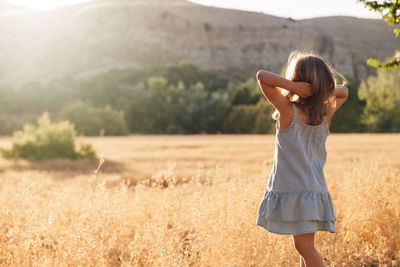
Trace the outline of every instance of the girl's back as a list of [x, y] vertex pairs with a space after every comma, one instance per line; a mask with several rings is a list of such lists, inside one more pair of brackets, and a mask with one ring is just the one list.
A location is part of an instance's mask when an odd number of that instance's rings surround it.
[[309, 125], [298, 119], [298, 108], [293, 103], [293, 117], [288, 127], [281, 129], [277, 120], [277, 127], [274, 160], [267, 188], [258, 209], [258, 215], [257, 224], [272, 232], [282, 234], [300, 234], [320, 230], [336, 232], [335, 225], [336, 218], [331, 197], [328, 191], [323, 170], [327, 156], [325, 144], [329, 131], [326, 115], [320, 125]]
[[[289, 59], [285, 78], [267, 71], [258, 71], [257, 78], [263, 93], [276, 110], [273, 116], [277, 121], [276, 128], [276, 138], [274, 160], [267, 187], [258, 209], [257, 225], [261, 226], [271, 232], [286, 235], [297, 235], [322, 231], [336, 232], [335, 224], [336, 216], [323, 171], [327, 156], [326, 147], [326, 139], [330, 133], [328, 125], [334, 112], [344, 103], [348, 95], [346, 86], [340, 87], [336, 85], [333, 75], [333, 69], [325, 63], [321, 57], [315, 55], [292, 53]], [[298, 119], [301, 114], [302, 120]], [[336, 104], [333, 108], [331, 104]]]
[[318, 191], [326, 191], [326, 186], [323, 168], [325, 164], [327, 154], [325, 144], [327, 137], [330, 134], [325, 115], [320, 125], [309, 125], [299, 120], [297, 107], [293, 103], [293, 117], [289, 126], [283, 129], [279, 129], [279, 121], [277, 121], [277, 128], [275, 150], [274, 170], [273, 175], [278, 175], [283, 176], [274, 184], [274, 179], [271, 179], [271, 185], [270, 189], [282, 192], [287, 191], [309, 191], [310, 189]]

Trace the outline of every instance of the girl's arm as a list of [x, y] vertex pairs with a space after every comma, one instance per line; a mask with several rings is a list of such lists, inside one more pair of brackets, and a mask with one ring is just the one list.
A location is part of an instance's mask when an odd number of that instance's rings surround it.
[[283, 88], [302, 97], [309, 96], [311, 92], [310, 86], [308, 83], [298, 82], [293, 82], [273, 73], [263, 70], [259, 70], [256, 76], [260, 87], [264, 95], [271, 104], [278, 110], [280, 114], [279, 119], [279, 127], [283, 129], [290, 125], [293, 115], [293, 110], [292, 105], [288, 97], [282, 94], [278, 87]]
[[344, 103], [347, 100], [348, 96], [348, 89], [346, 86], [342, 85], [335, 87], [335, 103], [334, 107], [332, 107], [328, 113], [327, 118], [329, 127], [331, 124], [331, 120], [333, 115]]
[[279, 87], [287, 90], [299, 96], [304, 98], [310, 96], [311, 96], [311, 88], [309, 83], [301, 82], [295, 82], [287, 79], [279, 75], [264, 70], [260, 70], [257, 74], [257, 79], [263, 83], [268, 86], [275, 87]]
[[293, 113], [293, 109], [288, 97], [282, 94], [278, 87], [286, 89], [290, 91], [300, 93], [303, 95], [305, 95], [300, 92], [306, 92], [308, 86], [308, 90], [311, 91], [309, 83], [301, 83], [293, 82], [270, 72], [259, 70], [256, 76], [260, 87], [264, 95], [271, 104], [279, 111], [280, 115], [279, 120], [279, 124], [281, 129], [286, 128], [291, 123]]
[[335, 112], [340, 108], [347, 99], [348, 97], [348, 89], [346, 86], [342, 85], [335, 87], [335, 91], [336, 105], [334, 111]]

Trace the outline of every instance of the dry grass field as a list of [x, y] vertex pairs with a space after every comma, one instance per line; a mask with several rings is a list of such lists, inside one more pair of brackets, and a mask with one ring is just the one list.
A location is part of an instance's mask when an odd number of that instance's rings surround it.
[[[0, 159], [0, 266], [296, 266], [298, 259], [291, 237], [272, 234], [255, 224], [258, 206], [268, 182], [274, 148], [274, 135], [231, 135], [157, 136], [152, 135], [114, 138], [85, 138], [84, 142], [91, 142], [105, 161], [98, 172], [94, 173], [98, 163], [61, 160], [33, 163]], [[316, 246], [327, 266], [400, 266], [400, 135], [378, 134], [332, 134], [327, 141], [328, 156], [325, 172], [337, 217], [337, 233], [320, 232], [316, 233]], [[10, 139], [1, 138], [0, 147], [10, 147]]]

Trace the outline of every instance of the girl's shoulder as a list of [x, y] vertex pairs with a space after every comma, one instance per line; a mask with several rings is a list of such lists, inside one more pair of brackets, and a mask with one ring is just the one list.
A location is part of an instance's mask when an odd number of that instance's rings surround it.
[[297, 109], [293, 103], [290, 103], [289, 107], [288, 105], [288, 112], [283, 117], [280, 113], [279, 117], [276, 122], [276, 127], [279, 132], [285, 132], [289, 130], [294, 124], [295, 119], [297, 119]]
[[296, 108], [296, 105], [292, 103], [292, 106], [293, 112], [289, 122], [286, 126], [287, 127], [283, 127], [281, 122], [281, 118], [278, 119], [276, 125], [278, 134], [279, 133], [286, 133], [292, 131], [296, 128], [302, 128], [303, 133], [304, 132], [314, 132], [319, 130], [320, 129], [326, 129], [325, 133], [330, 134], [328, 120], [326, 114], [323, 118], [322, 122], [316, 125], [310, 125], [299, 119], [299, 110], [297, 106]]

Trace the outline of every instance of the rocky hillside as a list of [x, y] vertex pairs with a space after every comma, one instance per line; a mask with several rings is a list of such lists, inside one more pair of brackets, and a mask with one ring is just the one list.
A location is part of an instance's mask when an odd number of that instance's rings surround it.
[[252, 75], [260, 68], [279, 72], [286, 61], [291, 50], [305, 48], [314, 50], [326, 58], [340, 71], [348, 75], [363, 78], [373, 70], [365, 66], [365, 60], [370, 57], [385, 58], [392, 55], [394, 50], [400, 46], [400, 38], [396, 39], [391, 29], [385, 22], [378, 20], [359, 19], [351, 17], [330, 17], [300, 20], [272, 16], [258, 13], [202, 6], [181, 0], [109, 0], [89, 3], [45, 11], [19, 10], [5, 3], [0, 3], [0, 82], [16, 84], [30, 80], [51, 79], [56, 77], [85, 75], [110, 68], [152, 65], [185, 59], [193, 62], [203, 68], [223, 72], [231, 72]]

